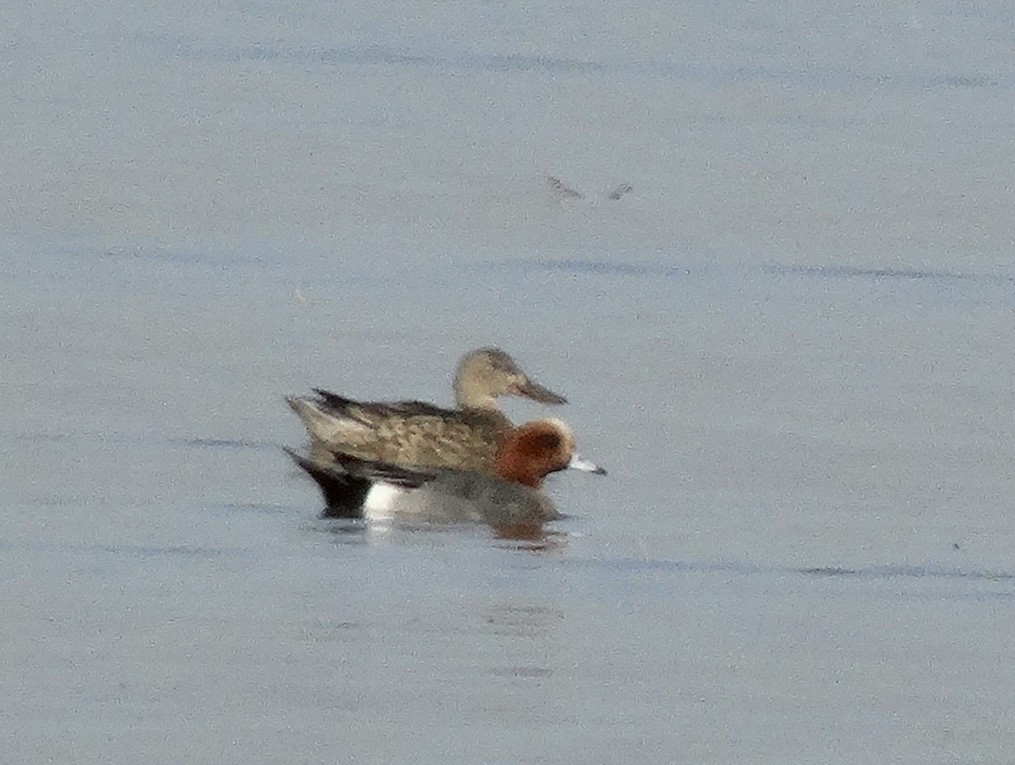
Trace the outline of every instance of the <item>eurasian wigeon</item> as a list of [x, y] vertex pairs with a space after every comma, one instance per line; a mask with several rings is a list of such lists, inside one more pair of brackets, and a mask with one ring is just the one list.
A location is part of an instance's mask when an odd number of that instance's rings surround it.
[[419, 401], [385, 402], [359, 402], [318, 388], [314, 397], [288, 397], [287, 402], [304, 423], [311, 437], [311, 451], [316, 461], [325, 461], [328, 452], [336, 451], [365, 460], [428, 468], [434, 467], [492, 472], [497, 450], [513, 429], [513, 425], [497, 406], [497, 396], [508, 395], [526, 397], [541, 403], [566, 404], [564, 397], [531, 380], [505, 351], [494, 348], [481, 348], [468, 353], [459, 362], [454, 381], [455, 398], [458, 409], [447, 409]]
[[500, 448], [495, 459], [494, 474], [452, 469], [414, 469], [382, 462], [362, 460], [350, 455], [335, 454], [330, 462], [321, 463], [286, 449], [290, 456], [319, 484], [326, 502], [325, 517], [364, 518], [375, 520], [396, 519], [425, 522], [484, 522], [499, 530], [536, 528], [561, 516], [541, 489], [544, 478], [551, 473], [569, 468], [605, 475], [605, 470], [577, 455], [571, 429], [561, 420], [553, 418], [529, 422], [515, 429]]

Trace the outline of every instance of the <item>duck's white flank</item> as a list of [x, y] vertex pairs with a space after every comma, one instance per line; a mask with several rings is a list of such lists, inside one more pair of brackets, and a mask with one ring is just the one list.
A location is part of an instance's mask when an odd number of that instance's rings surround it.
[[362, 505], [363, 517], [370, 520], [391, 520], [394, 516], [394, 507], [398, 498], [407, 491], [403, 488], [379, 481], [372, 484], [365, 497]]

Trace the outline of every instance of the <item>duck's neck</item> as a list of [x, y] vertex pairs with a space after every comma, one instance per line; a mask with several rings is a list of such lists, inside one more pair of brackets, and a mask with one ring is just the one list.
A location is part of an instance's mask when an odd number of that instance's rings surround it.
[[498, 410], [496, 398], [488, 392], [478, 387], [461, 380], [455, 382], [455, 397], [457, 405], [460, 409], [489, 410]]

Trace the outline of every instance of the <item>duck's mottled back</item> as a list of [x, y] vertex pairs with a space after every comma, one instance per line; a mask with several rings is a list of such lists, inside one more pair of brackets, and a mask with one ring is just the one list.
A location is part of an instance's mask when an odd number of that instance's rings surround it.
[[484, 348], [468, 353], [459, 363], [455, 378], [456, 400], [460, 409], [447, 409], [419, 401], [385, 402], [359, 402], [322, 389], [315, 389], [315, 397], [289, 397], [287, 401], [304, 423], [312, 439], [312, 451], [317, 457], [334, 450], [364, 459], [399, 464], [492, 472], [497, 452], [513, 429], [512, 422], [496, 407], [496, 397], [503, 395], [524, 396], [548, 403], [564, 403], [563, 397], [531, 381], [507, 354], [496, 348]]

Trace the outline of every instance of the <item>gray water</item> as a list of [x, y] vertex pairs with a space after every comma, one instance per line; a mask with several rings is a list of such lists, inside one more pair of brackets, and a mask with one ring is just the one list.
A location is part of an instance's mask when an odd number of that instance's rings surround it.
[[[1015, 174], [1015, 13], [1009, 3], [913, 3], [881, 8], [844, 4], [514, 5], [187, 3], [89, 7], [13, 2], [0, 8], [0, 443], [6, 456], [0, 485], [1, 751], [6, 762], [730, 762], [1015, 762], [1013, 457]], [[573, 425], [583, 454], [610, 469], [610, 476], [556, 475], [547, 486], [566, 517], [538, 541], [500, 540], [484, 527], [384, 528], [320, 520], [320, 496], [278, 448], [306, 438], [282, 397], [320, 385], [357, 397], [450, 401], [450, 373], [462, 351], [498, 343], [537, 379], [571, 399], [563, 410], [508, 401], [514, 420], [557, 414]]]

